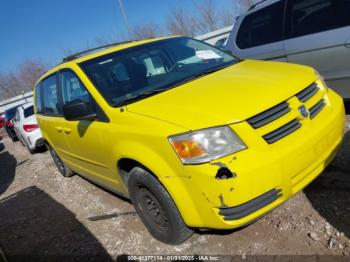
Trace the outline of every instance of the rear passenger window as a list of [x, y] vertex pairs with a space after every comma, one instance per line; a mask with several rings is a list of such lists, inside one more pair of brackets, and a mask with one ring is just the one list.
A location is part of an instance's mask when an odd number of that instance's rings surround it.
[[350, 24], [350, 0], [289, 0], [287, 8], [287, 24], [286, 37], [290, 38], [302, 36], [321, 32], [345, 26]]
[[36, 109], [37, 113], [42, 113], [42, 108], [41, 91], [41, 83], [38, 83], [35, 87], [35, 101]]
[[244, 18], [239, 29], [236, 40], [237, 46], [242, 49], [244, 49], [262, 45], [280, 41], [282, 41], [283, 37], [283, 27], [284, 1], [280, 1], [276, 3], [250, 14]]
[[24, 118], [26, 118], [30, 116], [34, 115], [34, 106], [31, 106], [25, 109], [24, 110], [23, 115], [24, 113]]
[[43, 110], [45, 114], [50, 115], [61, 115], [61, 109], [59, 103], [57, 89], [56, 74], [55, 74], [51, 76], [42, 81], [43, 95]]

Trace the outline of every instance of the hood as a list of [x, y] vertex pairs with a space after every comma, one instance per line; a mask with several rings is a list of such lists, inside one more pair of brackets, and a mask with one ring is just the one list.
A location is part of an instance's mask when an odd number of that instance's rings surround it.
[[190, 130], [234, 123], [245, 120], [274, 106], [290, 98], [311, 84], [317, 77], [313, 69], [305, 66], [274, 62], [269, 62], [247, 60], [221, 70], [194, 80], [182, 85], [161, 93], [134, 103], [127, 105], [127, 110], [129, 111], [172, 123]]

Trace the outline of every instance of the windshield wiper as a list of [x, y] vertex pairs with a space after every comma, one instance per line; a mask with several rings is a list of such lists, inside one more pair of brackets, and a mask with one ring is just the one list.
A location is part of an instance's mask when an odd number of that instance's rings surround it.
[[147, 91], [133, 96], [125, 99], [124, 100], [117, 103], [113, 104], [113, 106], [117, 107], [126, 105], [133, 102], [146, 98], [155, 94], [156, 94], [160, 93], [169, 89], [170, 88], [166, 88], [162, 89], [156, 89]]
[[210, 74], [225, 68], [229, 66], [233, 65], [233, 63], [227, 63], [229, 64], [224, 64], [224, 65], [212, 68], [210, 68], [199, 73], [198, 75], [203, 75]]

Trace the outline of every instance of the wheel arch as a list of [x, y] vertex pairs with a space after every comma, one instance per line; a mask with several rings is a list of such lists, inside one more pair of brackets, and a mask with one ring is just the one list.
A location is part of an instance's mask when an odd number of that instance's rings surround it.
[[135, 167], [138, 166], [147, 170], [151, 175], [155, 177], [168, 193], [174, 202], [187, 226], [191, 226], [203, 224], [200, 212], [196, 206], [194, 200], [191, 196], [191, 188], [187, 186], [190, 179], [184, 171], [181, 164], [177, 164], [178, 162], [173, 163], [172, 161], [179, 161], [179, 160], [176, 156], [170, 161], [166, 154], [161, 154], [153, 149], [137, 143], [128, 143], [127, 146], [121, 147], [120, 143], [117, 151], [114, 152], [122, 152], [124, 153], [115, 159], [117, 159], [116, 164], [118, 175], [123, 183], [127, 193], [128, 191], [127, 184], [129, 172]]

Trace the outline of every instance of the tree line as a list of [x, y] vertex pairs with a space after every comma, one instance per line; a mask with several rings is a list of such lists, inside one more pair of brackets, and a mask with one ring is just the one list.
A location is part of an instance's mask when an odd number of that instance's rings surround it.
[[240, 14], [244, 12], [252, 5], [258, 1], [256, 0], [231, 0], [230, 4], [221, 9], [218, 8], [214, 0], [192, 0], [196, 11], [189, 10], [181, 7], [178, 7], [172, 10], [166, 21], [165, 25], [161, 26], [151, 22], [130, 28], [131, 37], [135, 39], [142, 39], [167, 35], [183, 35], [193, 37], [213, 31], [226, 26], [232, 25]]
[[6, 99], [28, 92], [32, 90], [34, 84], [37, 80], [47, 69], [48, 65], [38, 60], [26, 59], [19, 65], [17, 69], [12, 71], [13, 72], [5, 73], [0, 72], [0, 101]]

